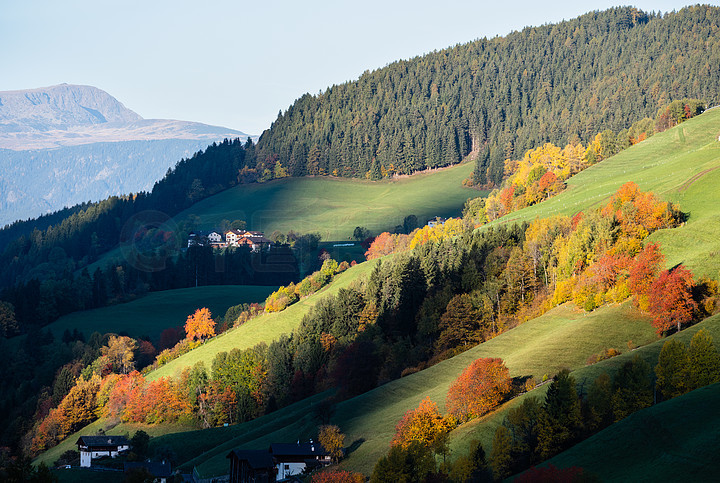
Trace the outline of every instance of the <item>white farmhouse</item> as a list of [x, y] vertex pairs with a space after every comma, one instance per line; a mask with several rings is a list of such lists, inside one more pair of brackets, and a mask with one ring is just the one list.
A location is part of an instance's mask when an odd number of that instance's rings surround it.
[[122, 436], [82, 436], [76, 441], [80, 455], [80, 467], [91, 467], [93, 459], [109, 456], [113, 458], [123, 451], [129, 450], [130, 444], [126, 437]]
[[329, 453], [320, 444], [311, 442], [312, 440], [308, 443], [299, 443], [294, 444], [276, 443], [271, 445], [270, 450], [274, 460], [277, 473], [277, 479], [280, 480], [295, 475], [300, 475], [307, 469], [314, 469], [331, 464], [331, 458]]

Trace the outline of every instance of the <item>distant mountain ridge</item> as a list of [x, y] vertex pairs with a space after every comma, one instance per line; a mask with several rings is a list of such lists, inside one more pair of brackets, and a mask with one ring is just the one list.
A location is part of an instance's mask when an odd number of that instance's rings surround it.
[[54, 86], [34, 89], [10, 91], [0, 91], [0, 132], [4, 133], [15, 132], [42, 131], [117, 122], [124, 123], [141, 120], [141, 116], [129, 109], [105, 91], [91, 86], [62, 84]]
[[215, 142], [237, 138], [245, 139], [249, 136], [241, 131], [189, 121], [158, 119], [144, 119], [105, 91], [91, 86], [63, 84], [44, 88], [0, 92], [0, 226], [19, 220], [34, 217], [85, 201], [105, 199], [109, 196], [149, 190], [176, 163]]

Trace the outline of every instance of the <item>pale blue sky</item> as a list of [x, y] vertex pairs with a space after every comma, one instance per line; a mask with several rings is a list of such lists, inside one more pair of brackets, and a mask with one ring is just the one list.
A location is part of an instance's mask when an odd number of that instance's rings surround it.
[[[181, 119], [219, 125], [258, 135], [297, 98], [358, 77], [363, 71], [376, 69], [398, 59], [404, 59], [483, 37], [491, 37], [532, 25], [557, 22], [593, 10], [601, 10], [619, 4], [605, 1], [569, 1], [551, 2], [519, 1], [491, 2], [405, 0], [317, 1], [258, 1], [251, 3], [240, 0], [0, 0], [0, 90], [13, 90], [67, 83], [92, 85], [105, 90], [143, 117]], [[668, 11], [681, 9], [686, 3], [666, 0], [635, 2], [635, 6], [647, 11]]]

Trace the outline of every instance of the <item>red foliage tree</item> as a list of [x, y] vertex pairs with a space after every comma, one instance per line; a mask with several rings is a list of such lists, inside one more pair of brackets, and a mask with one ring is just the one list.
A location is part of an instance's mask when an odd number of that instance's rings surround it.
[[453, 383], [448, 392], [446, 403], [449, 412], [460, 420], [481, 416], [496, 407], [511, 390], [512, 384], [508, 369], [500, 358], [480, 358], [471, 363]]
[[619, 274], [629, 266], [630, 262], [628, 256], [618, 255], [613, 255], [605, 253], [589, 268], [594, 282], [600, 286], [601, 290], [606, 290], [615, 285]]
[[551, 186], [555, 184], [558, 178], [552, 171], [548, 171], [540, 178], [539, 183], [539, 187], [543, 192], [548, 190]]
[[502, 190], [499, 195], [499, 200], [502, 205], [504, 209], [504, 214], [511, 213], [513, 209], [514, 191], [514, 185], [509, 186], [509, 187]]
[[383, 232], [373, 240], [365, 254], [365, 255], [368, 260], [378, 258], [392, 253], [398, 249], [402, 249], [402, 247], [406, 246], [409, 240], [409, 236], [401, 234], [391, 234], [387, 232]]
[[629, 268], [629, 276], [628, 280], [630, 291], [638, 296], [638, 304], [644, 310], [648, 309], [646, 297], [655, 278], [664, 260], [664, 258], [657, 244], [648, 244], [643, 249], [634, 259]]
[[692, 321], [697, 304], [692, 297], [692, 290], [694, 283], [692, 273], [681, 265], [672, 270], [664, 270], [652, 284], [649, 294], [650, 312], [654, 317], [653, 326], [656, 327], [658, 333], [666, 332], [676, 327], [679, 332], [682, 325]]
[[183, 339], [182, 333], [183, 329], [180, 327], [176, 327], [172, 328], [168, 328], [162, 331], [158, 345], [159, 352], [160, 351], [174, 347], [179, 341]]

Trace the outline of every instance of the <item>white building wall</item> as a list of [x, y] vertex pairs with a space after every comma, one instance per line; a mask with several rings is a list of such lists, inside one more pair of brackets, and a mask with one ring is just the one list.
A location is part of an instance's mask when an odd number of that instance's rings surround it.
[[288, 477], [294, 475], [301, 474], [306, 466], [304, 462], [300, 463], [281, 463], [277, 465], [278, 474], [277, 478], [280, 479]]

